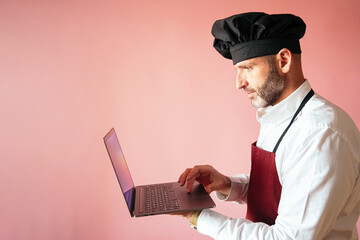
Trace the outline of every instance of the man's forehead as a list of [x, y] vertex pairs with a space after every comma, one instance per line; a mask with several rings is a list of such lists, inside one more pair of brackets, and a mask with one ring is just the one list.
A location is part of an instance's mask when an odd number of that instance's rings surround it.
[[253, 58], [245, 60], [239, 62], [234, 65], [235, 68], [238, 68], [250, 65], [254, 65], [260, 63], [264, 61], [264, 57], [255, 57], [257, 58]]

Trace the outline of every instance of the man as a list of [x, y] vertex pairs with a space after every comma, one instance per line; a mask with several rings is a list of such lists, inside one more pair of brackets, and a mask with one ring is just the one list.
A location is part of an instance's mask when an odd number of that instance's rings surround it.
[[233, 219], [211, 210], [187, 212], [182, 213], [199, 232], [217, 239], [358, 239], [356, 225], [360, 210], [360, 134], [355, 124], [345, 112], [313, 92], [309, 83], [303, 76], [301, 64], [301, 51], [299, 41], [305, 33], [306, 26], [302, 19], [290, 14], [270, 15], [263, 13], [244, 13], [216, 21], [213, 26], [212, 33], [215, 37], [214, 46], [221, 55], [232, 60], [237, 71], [236, 86], [247, 94], [253, 106], [258, 108], [257, 118], [261, 125], [259, 138], [252, 146], [251, 173], [247, 175], [240, 175], [229, 177], [220, 173], [211, 166], [197, 166], [185, 170], [178, 179], [181, 185], [185, 185], [190, 193], [195, 180], [201, 182], [208, 193], [215, 191], [218, 199], [247, 204], [246, 219]]

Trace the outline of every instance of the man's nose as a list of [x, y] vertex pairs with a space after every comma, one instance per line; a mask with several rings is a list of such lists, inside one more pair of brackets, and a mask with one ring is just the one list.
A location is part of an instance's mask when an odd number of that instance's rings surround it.
[[241, 89], [247, 86], [248, 84], [248, 82], [246, 80], [244, 73], [243, 73], [240, 71], [238, 71], [236, 78], [236, 88], [240, 90]]

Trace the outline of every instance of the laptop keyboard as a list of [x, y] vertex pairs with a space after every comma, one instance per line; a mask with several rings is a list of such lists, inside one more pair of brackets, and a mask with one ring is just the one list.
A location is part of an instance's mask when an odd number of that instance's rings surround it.
[[154, 185], [145, 186], [140, 188], [140, 213], [163, 212], [161, 211], [175, 210], [180, 208], [176, 196], [174, 189], [172, 184], [158, 184]]

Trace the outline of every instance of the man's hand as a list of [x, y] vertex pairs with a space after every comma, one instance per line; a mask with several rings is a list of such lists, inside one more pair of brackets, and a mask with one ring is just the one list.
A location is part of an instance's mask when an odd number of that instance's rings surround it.
[[190, 221], [193, 211], [183, 211], [185, 212], [170, 213], [170, 215], [180, 216]]
[[187, 192], [191, 193], [193, 185], [195, 180], [202, 184], [209, 195], [213, 191], [217, 191], [225, 195], [229, 194], [231, 186], [231, 182], [230, 178], [220, 173], [210, 165], [201, 165], [186, 169], [181, 175], [178, 181], [182, 187], [187, 183]]

